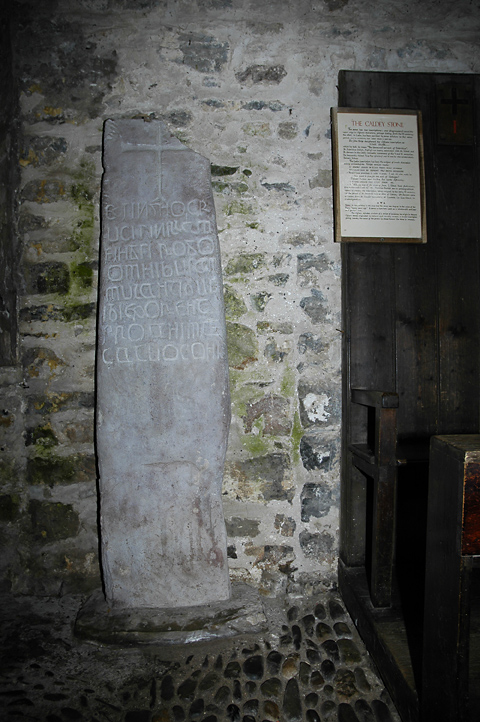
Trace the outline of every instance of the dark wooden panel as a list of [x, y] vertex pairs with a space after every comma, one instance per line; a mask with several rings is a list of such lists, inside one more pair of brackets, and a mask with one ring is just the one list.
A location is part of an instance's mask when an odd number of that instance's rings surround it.
[[357, 567], [365, 565], [366, 547], [367, 490], [366, 478], [361, 472], [351, 464], [350, 454], [343, 454], [342, 465], [347, 463], [352, 467], [343, 472], [348, 481], [342, 489], [341, 498], [340, 523], [339, 555], [348, 566]]
[[438, 415], [438, 394], [437, 315], [434, 242], [430, 238], [426, 245], [413, 248], [401, 248], [395, 253], [396, 327], [397, 385], [399, 397], [398, 432], [401, 440], [413, 437], [429, 437], [436, 431]]
[[480, 328], [479, 302], [480, 292], [478, 208], [479, 204], [478, 151], [471, 147], [438, 145], [436, 151], [434, 170], [435, 177], [436, 207], [442, 211], [437, 214], [436, 231], [438, 262], [439, 348], [440, 378], [440, 415], [437, 433], [476, 433], [479, 428], [479, 409], [480, 387], [479, 358]]
[[393, 280], [391, 258], [391, 247], [363, 243], [349, 245], [349, 286], [348, 295], [350, 307], [350, 379], [352, 388], [368, 388], [375, 390], [395, 391], [395, 342], [393, 320]]
[[385, 107], [388, 100], [388, 89], [390, 78], [392, 74], [388, 73], [378, 72], [366, 73], [362, 71], [340, 71], [338, 88], [339, 94], [339, 107], [346, 107], [373, 108]]
[[[367, 488], [378, 485], [378, 468], [371, 470], [372, 455], [356, 453], [368, 440], [368, 422], [364, 405], [351, 403], [351, 388], [399, 393], [398, 430], [402, 441], [427, 443], [433, 434], [478, 434], [480, 421], [480, 259], [479, 252], [480, 196], [479, 167], [480, 76], [413, 73], [368, 73], [344, 71], [339, 78], [339, 106], [347, 107], [418, 109], [422, 110], [426, 173], [427, 245], [347, 244], [342, 248], [343, 275], [342, 306], [344, 325], [343, 370], [343, 432], [340, 583], [346, 603], [377, 662], [404, 719], [418, 719], [414, 688], [421, 680], [422, 602], [426, 517], [422, 494], [427, 491], [425, 464], [414, 463], [400, 468], [398, 482], [400, 505], [396, 522], [397, 530], [397, 583], [403, 609], [391, 609], [389, 640], [379, 629], [379, 619], [385, 619], [373, 605], [367, 575], [372, 520], [384, 535], [378, 516], [381, 504], [368, 496]], [[467, 581], [472, 573], [465, 559], [460, 564], [443, 556], [443, 560], [427, 567], [430, 584], [439, 583], [441, 591], [430, 594], [425, 618], [432, 638], [439, 633], [438, 613], [444, 614], [442, 643], [456, 644], [461, 656], [465, 653], [467, 634], [465, 625], [457, 627], [461, 633], [458, 639], [451, 627], [458, 622], [459, 600], [465, 609], [470, 598]], [[439, 143], [437, 85], [468, 83], [475, 106], [476, 145]], [[465, 675], [445, 703], [436, 701], [429, 711], [424, 707], [425, 719], [453, 720], [459, 709], [454, 705], [465, 696]], [[461, 523], [458, 494], [451, 488], [452, 498], [444, 507], [445, 520], [437, 526], [451, 529], [457, 552], [461, 545]], [[480, 516], [480, 494], [477, 477], [471, 477], [468, 516]], [[459, 472], [452, 460], [437, 464], [435, 475]], [[446, 679], [441, 654], [429, 652], [435, 670]], [[465, 527], [464, 535], [472, 540], [470, 549], [478, 550], [476, 532]], [[410, 656], [395, 653], [399, 633]], [[417, 542], [412, 546], [412, 524], [418, 528]], [[351, 464], [352, 448], [362, 473]], [[409, 675], [413, 697], [405, 686], [405, 675]], [[367, 487], [364, 474], [373, 480]], [[419, 571], [414, 582], [413, 566]], [[393, 507], [389, 502], [386, 517]], [[376, 539], [377, 552], [382, 542]]]
[[[340, 79], [340, 104], [367, 107], [419, 108], [423, 115], [427, 194], [428, 242], [425, 247], [382, 247], [378, 255], [370, 243], [357, 250], [350, 246], [342, 249], [348, 288], [345, 292], [344, 308], [349, 316], [345, 330], [348, 349], [344, 355], [344, 367], [349, 366], [349, 385], [399, 391], [401, 398], [398, 421], [400, 436], [404, 438], [424, 436], [427, 440], [434, 433], [473, 432], [479, 428], [480, 375], [479, 370], [480, 317], [477, 311], [480, 289], [478, 230], [478, 160], [472, 147], [438, 146], [436, 122], [436, 84], [448, 82], [452, 76], [443, 75], [388, 73], [342, 73]], [[350, 439], [363, 442], [364, 422], [360, 411], [351, 410]], [[390, 314], [396, 315], [395, 330], [387, 328]], [[472, 86], [471, 75], [464, 82]], [[462, 82], [461, 75], [454, 82]]]
[[423, 437], [427, 440], [437, 429], [438, 409], [439, 370], [437, 350], [438, 318], [436, 268], [436, 241], [432, 226], [435, 215], [432, 200], [433, 135], [432, 120], [432, 77], [426, 74], [416, 75], [413, 82], [410, 74], [392, 74], [389, 86], [389, 103], [393, 106], [420, 109], [422, 114], [426, 177], [427, 231], [427, 245], [411, 247], [403, 246], [395, 249], [396, 333], [397, 351], [397, 383], [399, 395], [398, 429], [399, 439]]
[[368, 389], [361, 389], [352, 387], [351, 392], [352, 401], [356, 404], [371, 406], [378, 408], [398, 408], [398, 394], [394, 393]]
[[[383, 389], [395, 392], [395, 345], [388, 319], [393, 310], [391, 294], [392, 285], [378, 279], [378, 273], [384, 265], [384, 257], [392, 255], [387, 247], [381, 247], [370, 257], [370, 247], [366, 244], [342, 244], [342, 263], [343, 371], [344, 381], [342, 393], [343, 414], [342, 449], [342, 477], [345, 481], [341, 496], [340, 531], [340, 556], [348, 565], [357, 566], [365, 563], [367, 500], [366, 477], [352, 465], [348, 445], [351, 439], [359, 443], [366, 442], [368, 421], [365, 411], [351, 403], [350, 392], [351, 385]], [[352, 107], [384, 107], [388, 97], [388, 74], [376, 73], [354, 73], [354, 83], [350, 71], [340, 71], [339, 76], [339, 106]], [[353, 328], [360, 338], [372, 343], [371, 351], [365, 352], [357, 343], [357, 337], [352, 344], [350, 335]], [[365, 322], [359, 317], [363, 302], [368, 308]], [[379, 312], [381, 306], [385, 312], [382, 316]], [[376, 381], [382, 385], [375, 387]], [[365, 350], [368, 345], [362, 342]]]

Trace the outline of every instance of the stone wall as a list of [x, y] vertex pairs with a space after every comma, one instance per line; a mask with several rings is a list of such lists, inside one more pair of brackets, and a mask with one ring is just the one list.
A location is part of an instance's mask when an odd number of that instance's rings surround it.
[[[106, 118], [161, 118], [184, 144], [210, 159], [222, 253], [229, 343], [232, 420], [223, 495], [228, 535], [231, 574], [270, 593], [314, 584], [335, 584], [338, 514], [342, 319], [340, 315], [340, 250], [333, 242], [329, 107], [337, 104], [336, 83], [339, 69], [425, 71], [427, 72], [479, 72], [479, 4], [469, 1], [273, 0], [265, 3], [250, 0], [67, 0], [14, 2], [10, 28], [16, 89], [9, 106], [20, 105], [16, 122], [5, 128], [0, 172], [3, 178], [18, 178], [15, 198], [2, 197], [9, 230], [2, 226], [2, 253], [20, 261], [4, 284], [18, 287], [18, 344], [2, 366], [0, 529], [4, 586], [17, 592], [57, 593], [63, 590], [89, 591], [99, 585], [95, 456], [93, 422], [102, 124]], [[14, 87], [2, 64], [2, 87]]]
[[13, 226], [14, 190], [18, 180], [17, 165], [13, 160], [16, 155], [15, 140], [15, 117], [17, 113], [17, 96], [13, 80], [12, 57], [9, 28], [6, 19], [0, 18], [0, 95], [3, 105], [0, 117], [0, 290], [0, 366], [14, 365], [16, 360], [17, 317], [16, 310], [16, 292], [17, 268], [15, 248], [13, 241]]

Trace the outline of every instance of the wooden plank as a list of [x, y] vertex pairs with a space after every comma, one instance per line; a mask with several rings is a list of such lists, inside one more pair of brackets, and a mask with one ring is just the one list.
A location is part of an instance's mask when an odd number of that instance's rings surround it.
[[377, 410], [375, 424], [375, 452], [378, 466], [383, 466], [396, 467], [397, 414], [397, 408], [382, 408]]
[[343, 381], [342, 388], [342, 445], [341, 468], [342, 490], [340, 501], [340, 515], [339, 554], [346, 564], [353, 566], [365, 564], [366, 526], [366, 509], [367, 493], [366, 480], [363, 474], [351, 464], [351, 457], [348, 449], [351, 438], [359, 438], [356, 424], [351, 412], [352, 405], [350, 400], [351, 376], [350, 350], [351, 304], [349, 285], [347, 280], [350, 276], [349, 267], [350, 267], [349, 254], [342, 245], [342, 317], [343, 321], [342, 352]]
[[375, 473], [376, 461], [374, 450], [367, 444], [353, 444], [349, 446], [349, 450], [352, 454], [352, 463], [369, 476]]
[[340, 559], [339, 564], [339, 588], [346, 606], [368, 650], [371, 655], [401, 717], [403, 722], [419, 722], [419, 707], [408, 637], [400, 609], [396, 605], [390, 608], [374, 608], [371, 602], [367, 579], [363, 568], [348, 569]]
[[436, 263], [436, 248], [435, 231], [432, 223], [437, 211], [432, 204], [431, 184], [434, 164], [433, 119], [431, 110], [432, 78], [427, 74], [420, 74], [414, 78], [410, 74], [394, 73], [389, 84], [389, 102], [394, 107], [421, 109], [423, 121], [426, 181], [428, 241], [425, 246], [395, 248], [396, 333], [397, 381], [400, 399], [398, 418], [398, 433], [400, 439], [412, 436], [429, 436], [437, 431], [438, 401], [437, 316]]
[[394, 558], [395, 527], [396, 511], [397, 471], [395, 467], [387, 466], [379, 469], [374, 481], [373, 516], [372, 524], [373, 528], [371, 574], [371, 596], [373, 606], [378, 607], [390, 606], [392, 602], [392, 589]]
[[348, 471], [344, 471], [344, 484], [341, 497], [340, 542], [339, 555], [348, 566], [359, 566], [365, 564], [366, 536], [366, 517], [367, 488], [365, 475], [352, 465], [350, 454], [343, 455], [342, 464], [348, 463], [351, 467]]
[[391, 392], [396, 392], [395, 377], [395, 344], [393, 318], [393, 271], [391, 259], [392, 251], [388, 245], [362, 244], [348, 244], [349, 257], [348, 272], [350, 315], [350, 325], [349, 332], [351, 388], [379, 389]]
[[[436, 149], [434, 172], [435, 176], [435, 205], [442, 210], [436, 229], [438, 268], [439, 344], [439, 373], [440, 413], [437, 433], [474, 433], [479, 431], [480, 365], [479, 353], [480, 343], [480, 315], [478, 311], [478, 299], [480, 295], [479, 226], [479, 167], [480, 155], [478, 147], [464, 146], [438, 145]], [[471, 77], [454, 76], [456, 84], [472, 84]], [[477, 118], [480, 111], [480, 85], [477, 79]]]
[[[388, 260], [390, 256], [390, 249], [385, 245], [373, 251], [371, 244], [362, 243], [353, 248], [348, 245], [342, 247], [343, 279], [343, 308], [346, 313], [345, 317], [344, 338], [348, 348], [348, 358], [344, 357], [344, 369], [349, 375], [350, 387], [376, 388], [395, 391], [394, 380], [394, 346], [391, 336], [391, 327], [389, 316], [391, 305], [390, 279], [388, 275]], [[378, 73], [370, 74], [342, 71], [339, 75], [339, 105], [350, 107], [359, 103], [364, 107], [380, 107], [388, 99], [388, 80], [386, 74]], [[352, 440], [363, 441], [357, 435], [357, 430], [361, 433], [366, 430], [363, 423], [360, 428], [352, 428]], [[365, 342], [368, 338], [369, 350], [365, 358]], [[351, 339], [352, 330], [360, 338]], [[364, 304], [364, 314], [359, 306], [359, 302]], [[379, 314], [379, 307], [383, 308], [383, 313]]]
[[350, 445], [354, 465], [373, 479], [371, 554], [371, 592], [372, 602], [375, 607], [390, 606], [391, 602], [396, 512], [396, 490], [397, 474], [395, 454], [396, 442], [396, 418], [398, 399], [397, 394], [385, 394], [381, 392], [371, 392], [354, 389], [352, 393], [352, 401], [375, 405], [375, 427], [374, 456], [369, 455], [371, 451], [367, 444], [367, 455], [364, 445]]
[[471, 558], [461, 556], [461, 540], [465, 465], [456, 452], [451, 454], [445, 436], [440, 440], [434, 437], [431, 442], [427, 540], [427, 556], [428, 562], [426, 571], [422, 687], [422, 716], [425, 722], [447, 722], [464, 719], [468, 684], [468, 607], [469, 579], [471, 575]]
[[351, 388], [351, 399], [353, 403], [381, 408], [398, 408], [398, 394], [396, 393], [355, 388]]
[[[349, 246], [347, 250], [342, 246], [343, 268], [343, 304], [344, 332], [343, 365], [345, 380], [343, 403], [343, 430], [342, 477], [344, 481], [342, 488], [340, 536], [340, 553], [345, 562], [364, 564], [365, 552], [366, 486], [364, 477], [349, 462], [348, 442], [366, 443], [368, 439], [368, 416], [366, 409], [351, 403], [348, 389], [353, 386], [360, 387], [394, 389], [394, 343], [388, 310], [391, 306], [391, 286], [384, 281], [385, 257], [390, 258], [390, 248], [378, 246], [372, 254], [364, 244], [355, 244], [355, 248]], [[369, 291], [365, 299], [365, 287]]]
[[[357, 386], [394, 390], [394, 345], [388, 320], [391, 297], [388, 287], [378, 280], [378, 273], [384, 265], [383, 258], [391, 256], [389, 249], [381, 248], [371, 257], [368, 244], [357, 244], [355, 250], [345, 243], [341, 248], [342, 258], [343, 377], [342, 456], [342, 486], [340, 520], [340, 556], [349, 565], [360, 565], [365, 563], [367, 503], [367, 490], [365, 476], [351, 464], [351, 457], [348, 446], [351, 441], [362, 443], [367, 442], [368, 418], [362, 408], [350, 402], [350, 387]], [[339, 76], [339, 105], [347, 107], [358, 105], [365, 107], [382, 107], [387, 97], [387, 79], [384, 74], [375, 74], [375, 81], [369, 74], [340, 71]], [[362, 337], [373, 339], [376, 344], [368, 358], [363, 357], [363, 352], [356, 338], [352, 341], [351, 337], [352, 329]], [[358, 307], [359, 302], [368, 304], [365, 326]], [[360, 302], [366, 287], [368, 291], [368, 298]], [[378, 306], [384, 307], [384, 315], [378, 313]]]
[[382, 72], [346, 71], [340, 71], [338, 80], [339, 98], [339, 107], [353, 107], [376, 108], [386, 107], [388, 96], [388, 87], [391, 74]]
[[350, 276], [349, 269], [349, 254], [342, 245], [342, 315], [343, 323], [342, 346], [342, 363], [343, 373], [342, 396], [342, 443], [341, 466], [342, 492], [340, 500], [340, 514], [339, 555], [349, 566], [362, 565], [365, 561], [366, 527], [366, 480], [362, 473], [351, 464], [351, 457], [348, 449], [351, 438], [358, 438], [351, 412], [352, 405], [350, 398], [351, 376], [350, 349], [351, 307], [349, 287], [347, 280]]

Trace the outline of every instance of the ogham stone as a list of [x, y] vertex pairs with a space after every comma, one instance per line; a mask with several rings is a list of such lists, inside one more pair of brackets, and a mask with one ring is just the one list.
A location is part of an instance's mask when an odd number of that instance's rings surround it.
[[230, 418], [226, 335], [219, 247], [208, 161], [173, 138], [160, 121], [106, 120], [104, 134], [101, 253], [97, 363], [97, 415], [96, 434], [98, 457], [102, 564], [107, 602], [113, 606], [147, 608], [202, 605], [230, 598], [226, 535], [221, 497], [221, 488]]

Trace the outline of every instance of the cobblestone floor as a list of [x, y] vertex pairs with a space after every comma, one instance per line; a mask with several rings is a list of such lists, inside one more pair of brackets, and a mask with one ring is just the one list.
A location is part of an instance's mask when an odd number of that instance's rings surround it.
[[73, 636], [73, 624], [83, 599], [78, 596], [43, 599], [4, 597], [0, 599], [2, 628], [0, 642], [1, 668], [0, 719], [51, 722], [179, 722], [190, 720], [201, 722], [327, 722], [399, 722], [399, 717], [338, 595], [329, 591], [319, 597], [267, 600], [265, 608], [269, 626], [266, 633], [185, 645], [133, 647], [120, 648], [80, 641]]

